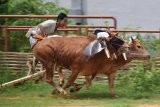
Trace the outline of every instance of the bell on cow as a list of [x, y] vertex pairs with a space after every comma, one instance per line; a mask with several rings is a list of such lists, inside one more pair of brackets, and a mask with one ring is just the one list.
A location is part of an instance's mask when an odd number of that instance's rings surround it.
[[122, 53], [125, 60], [127, 60], [126, 53]]
[[110, 58], [110, 54], [108, 48], [106, 46], [104, 50], [105, 50], [105, 52], [106, 56], [107, 54], [107, 58]]
[[114, 52], [113, 54], [115, 59], [117, 59], [117, 56]]

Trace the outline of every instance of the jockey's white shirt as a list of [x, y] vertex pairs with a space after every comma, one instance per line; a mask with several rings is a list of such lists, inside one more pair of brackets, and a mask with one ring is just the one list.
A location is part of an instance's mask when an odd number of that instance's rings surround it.
[[56, 25], [56, 21], [52, 20], [47, 20], [43, 22], [33, 28], [30, 28], [26, 35], [27, 38], [29, 38], [31, 34], [35, 34], [44, 36], [45, 35], [41, 35], [43, 34], [40, 29], [40, 26], [42, 26], [46, 35], [49, 36], [47, 35], [52, 35], [54, 33]]
[[46, 35], [47, 36], [51, 35], [55, 32], [56, 22], [57, 21], [51, 20], [47, 20], [43, 22], [33, 28], [30, 28], [26, 35], [27, 38], [29, 38], [30, 45], [32, 46], [36, 43], [37, 39], [34, 38], [30, 35], [33, 34], [44, 36], [40, 29], [40, 26], [42, 26]]

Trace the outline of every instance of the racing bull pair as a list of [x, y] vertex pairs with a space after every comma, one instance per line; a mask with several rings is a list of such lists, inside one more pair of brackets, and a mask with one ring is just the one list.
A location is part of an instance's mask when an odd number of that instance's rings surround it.
[[[60, 37], [46, 38], [36, 43], [33, 48], [32, 51], [34, 55], [41, 63], [46, 71], [45, 74], [45, 81], [54, 87], [58, 91], [63, 94], [67, 94], [67, 93], [66, 89], [70, 87], [71, 86], [75, 86], [75, 90], [79, 90], [80, 89], [84, 86], [91, 84], [91, 80], [98, 74], [105, 74], [108, 78], [109, 87], [110, 93], [112, 97], [116, 97], [115, 93], [114, 92], [114, 80], [116, 73], [117, 70], [121, 67], [128, 63], [132, 60], [136, 58], [139, 59], [148, 59], [150, 56], [143, 46], [139, 40], [135, 39], [132, 38], [130, 42], [129, 43], [125, 42], [125, 40], [116, 34], [110, 33], [109, 34], [108, 32], [109, 36], [108, 38], [104, 37], [98, 38], [94, 35], [91, 35], [87, 37], [82, 36], [78, 36], [74, 37], [70, 36]], [[55, 82], [54, 78], [55, 66], [53, 65], [57, 65], [65, 68], [70, 70], [71, 74], [63, 88], [58, 84]], [[78, 76], [78, 75], [82, 75], [85, 76], [86, 82], [83, 83], [85, 84], [75, 84], [74, 82]], [[63, 76], [61, 70], [59, 70], [59, 73], [62, 78], [61, 81], [64, 81]], [[31, 68], [33, 68], [34, 64]], [[30, 70], [33, 71], [35, 70]]]

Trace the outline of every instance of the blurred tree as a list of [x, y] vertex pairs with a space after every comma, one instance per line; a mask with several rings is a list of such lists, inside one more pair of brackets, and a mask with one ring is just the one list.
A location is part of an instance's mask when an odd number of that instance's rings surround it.
[[[0, 0], [0, 11], [1, 9], [0, 14], [8, 14], [8, 0]], [[1, 19], [0, 17], [0, 25], [3, 25], [5, 23], [5, 19]]]
[[[59, 13], [60, 11], [65, 13], [69, 13], [67, 12], [69, 11], [64, 8], [59, 8], [57, 7], [55, 2], [47, 2], [45, 3], [41, 0], [16, 0], [16, 2], [12, 0], [7, 0], [9, 1], [4, 4], [8, 6], [6, 13], [4, 11], [4, 14], [8, 14], [25, 15], [34, 15], [32, 14], [37, 15], [55, 15]], [[5, 20], [5, 24], [12, 25], [35, 25], [43, 21], [45, 19], [26, 19], [28, 18], [21, 19], [17, 19], [13, 18], [15, 19], [9, 19]]]

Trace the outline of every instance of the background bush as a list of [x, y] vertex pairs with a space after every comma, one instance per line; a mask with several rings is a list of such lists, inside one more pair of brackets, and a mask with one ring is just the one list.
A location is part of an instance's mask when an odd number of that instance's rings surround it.
[[136, 69], [131, 68], [129, 71], [123, 72], [119, 72], [117, 78], [118, 79], [116, 85], [117, 83], [117, 87], [122, 87], [126, 89], [127, 89], [128, 92], [130, 92], [130, 95], [138, 97], [139, 96], [144, 97], [145, 95], [150, 96], [158, 94], [160, 94], [160, 72], [153, 64], [150, 70], [145, 69], [144, 65], [137, 65]]

